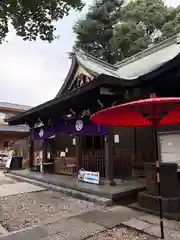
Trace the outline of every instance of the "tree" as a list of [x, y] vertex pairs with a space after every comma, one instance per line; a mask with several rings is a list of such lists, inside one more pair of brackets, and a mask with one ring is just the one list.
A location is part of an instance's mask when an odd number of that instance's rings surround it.
[[[163, 0], [137, 0], [131, 1], [127, 4], [122, 6], [122, 1], [119, 2], [119, 7], [117, 8], [111, 9], [111, 12], [107, 12], [106, 16], [110, 15], [110, 19], [107, 23], [100, 13], [100, 10], [110, 2], [114, 2], [115, 1], [96, 1], [96, 3], [88, 12], [85, 19], [78, 22], [75, 26], [74, 30], [77, 36], [76, 47], [81, 48], [85, 51], [97, 57], [99, 57], [111, 63], [114, 63], [145, 49], [150, 45], [159, 42], [172, 36], [180, 31], [180, 6], [176, 8], [166, 6]], [[106, 30], [106, 33], [110, 33], [107, 38], [105, 34], [101, 30], [98, 36], [97, 29], [102, 29], [102, 21]], [[113, 16], [113, 20], [111, 20], [111, 13]], [[108, 52], [104, 51], [108, 48]]]
[[132, 1], [119, 11], [120, 20], [119, 24], [115, 25], [113, 37], [111, 42], [115, 49], [122, 48], [125, 57], [128, 57], [138, 52], [147, 48], [151, 44], [159, 42], [168, 38], [174, 35], [180, 31], [180, 7], [175, 8], [169, 7], [165, 5], [163, 0], [136, 0]]
[[75, 24], [74, 29], [75, 34], [76, 32], [77, 39], [75, 45], [76, 48], [80, 48], [85, 51], [95, 56], [111, 63], [113, 63], [118, 57], [121, 53], [113, 50], [110, 42], [112, 38], [113, 34], [113, 25], [117, 23], [117, 18], [118, 20], [117, 14], [120, 10], [120, 9], [124, 1], [116, 0], [96, 0], [95, 4], [89, 8], [89, 10], [85, 18], [80, 20]]
[[73, 9], [80, 10], [83, 6], [82, 0], [1, 0], [0, 3], [0, 44], [4, 40], [9, 31], [9, 23], [12, 24], [16, 31], [17, 35], [21, 36], [25, 40], [36, 40], [39, 36], [42, 40], [46, 40], [50, 42], [55, 38], [54, 33], [55, 29], [54, 22], [64, 17], [64, 15], [68, 15], [71, 8]]

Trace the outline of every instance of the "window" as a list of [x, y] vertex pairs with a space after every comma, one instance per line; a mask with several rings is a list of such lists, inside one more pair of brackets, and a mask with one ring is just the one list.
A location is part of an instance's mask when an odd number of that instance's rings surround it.
[[104, 146], [104, 138], [100, 136], [95, 136], [94, 139], [94, 149], [102, 149]]
[[104, 148], [104, 137], [102, 136], [87, 136], [83, 138], [83, 148], [86, 149], [94, 149], [99, 150]]

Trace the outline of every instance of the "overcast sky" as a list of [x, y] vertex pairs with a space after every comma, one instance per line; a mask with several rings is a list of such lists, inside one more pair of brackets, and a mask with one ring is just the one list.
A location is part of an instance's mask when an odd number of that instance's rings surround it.
[[[18, 37], [12, 31], [7, 37], [8, 42], [0, 45], [0, 103], [1, 101], [16, 103], [34, 106], [42, 103], [53, 98], [57, 93], [60, 88], [65, 77], [69, 69], [71, 62], [68, 58], [67, 52], [71, 51], [75, 37], [72, 31], [72, 27], [78, 18], [79, 13], [72, 12], [69, 16], [60, 21], [57, 25], [57, 30], [60, 35], [60, 39], [55, 41], [51, 44], [40, 41], [34, 42], [25, 42]], [[175, 5], [180, 4], [180, 0], [166, 0], [167, 4]]]

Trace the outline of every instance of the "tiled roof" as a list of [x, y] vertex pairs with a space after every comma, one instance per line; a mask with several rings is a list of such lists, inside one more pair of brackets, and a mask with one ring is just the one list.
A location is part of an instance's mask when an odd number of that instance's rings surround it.
[[0, 108], [8, 108], [16, 110], [24, 110], [25, 111], [30, 109], [32, 107], [29, 106], [17, 104], [10, 103], [4, 102], [0, 102]]
[[103, 74], [115, 77], [119, 77], [116, 73], [116, 68], [111, 65], [105, 63], [100, 60], [97, 59], [87, 54], [82, 51], [80, 51], [76, 53], [77, 60], [79, 64], [83, 66], [84, 68], [88, 70], [94, 75], [98, 75]]
[[29, 127], [20, 125], [14, 126], [12, 126], [4, 124], [0, 124], [0, 132], [17, 132], [28, 133], [29, 131]]
[[82, 51], [77, 51], [76, 53], [77, 59], [80, 65], [81, 65], [94, 75], [99, 75], [103, 74], [115, 77], [117, 78], [121, 78], [129, 80], [135, 79], [139, 77], [149, 73], [163, 65], [177, 56], [180, 52], [179, 35], [175, 36], [149, 48], [137, 54], [118, 63], [114, 65], [109, 64], [88, 54]]

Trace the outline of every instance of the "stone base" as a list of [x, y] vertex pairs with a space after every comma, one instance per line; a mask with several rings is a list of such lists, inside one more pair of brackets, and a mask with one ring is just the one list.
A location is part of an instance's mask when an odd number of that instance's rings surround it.
[[[150, 195], [146, 192], [142, 192], [138, 194], [138, 207], [147, 212], [159, 215], [159, 200], [157, 196], [154, 196]], [[162, 198], [162, 204], [163, 212], [163, 216], [172, 219], [179, 220], [180, 218], [180, 198], [178, 197], [176, 198]]]
[[[150, 214], [152, 214], [158, 217], [159, 217], [159, 212], [151, 210], [151, 209], [141, 207], [138, 203], [134, 203], [128, 206], [129, 207], [133, 209], [136, 210]], [[180, 221], [180, 213], [165, 213], [163, 214], [164, 218], [171, 220]]]
[[[116, 183], [114, 179], [112, 180], [105, 179], [99, 183], [101, 183], [101, 185], [115, 186], [116, 186]], [[119, 179], [119, 181], [120, 181], [120, 180]], [[123, 182], [123, 181], [122, 180], [122, 182]]]

